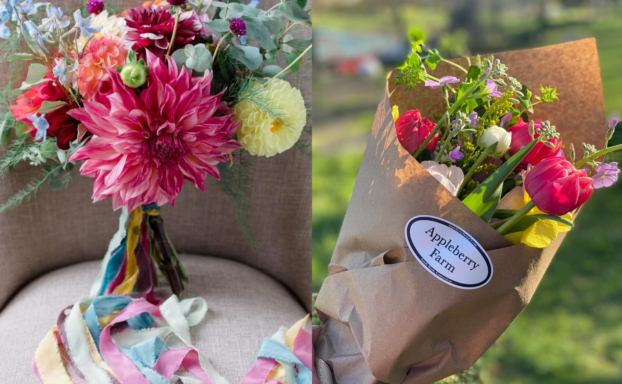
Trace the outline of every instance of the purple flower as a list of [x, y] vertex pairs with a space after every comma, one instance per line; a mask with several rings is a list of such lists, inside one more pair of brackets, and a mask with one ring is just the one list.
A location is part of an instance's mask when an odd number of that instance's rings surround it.
[[507, 114], [502, 117], [500, 121], [500, 125], [501, 127], [505, 127], [505, 125], [506, 125], [511, 121], [513, 116], [511, 112], [508, 112]]
[[619, 121], [619, 119], [614, 117], [609, 121], [608, 126], [611, 129], [615, 129]]
[[431, 80], [426, 80], [425, 85], [425, 86], [429, 87], [433, 89], [439, 89], [442, 85], [447, 84], [459, 83], [461, 81], [457, 78], [452, 76], [445, 76], [441, 78], [440, 78], [438, 82]]
[[246, 26], [243, 20], [239, 18], [233, 18], [231, 21], [230, 25], [230, 29], [234, 34], [238, 36], [242, 36], [246, 34]]
[[449, 159], [454, 163], [459, 160], [463, 159], [466, 156], [460, 152], [460, 146], [457, 146], [456, 148], [452, 150], [449, 154]]
[[478, 115], [477, 112], [473, 112], [468, 115], [467, 116], [471, 122], [470, 125], [471, 127], [475, 126], [479, 126], [479, 124], [477, 122]]
[[502, 93], [497, 90], [498, 86], [494, 81], [490, 80], [486, 80], [486, 84], [485, 89], [487, 90], [487, 94], [490, 96], [495, 97], [502, 97]]
[[97, 15], [100, 13], [104, 10], [104, 1], [102, 0], [89, 0], [87, 4], [87, 9], [90, 15], [91, 14]]
[[620, 170], [618, 168], [618, 162], [611, 162], [610, 164], [602, 163], [597, 166], [595, 170], [596, 174], [592, 177], [594, 180], [593, 187], [597, 189], [605, 187], [610, 187], [617, 181]]

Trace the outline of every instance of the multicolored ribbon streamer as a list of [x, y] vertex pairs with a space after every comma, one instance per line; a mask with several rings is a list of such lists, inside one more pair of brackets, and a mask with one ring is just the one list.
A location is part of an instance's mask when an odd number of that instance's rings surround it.
[[286, 331], [282, 329], [270, 338], [265, 339], [258, 354], [258, 359], [251, 369], [243, 378], [241, 384], [312, 384], [312, 378], [311, 370], [312, 364], [312, 335], [305, 328], [310, 316], [306, 316]]

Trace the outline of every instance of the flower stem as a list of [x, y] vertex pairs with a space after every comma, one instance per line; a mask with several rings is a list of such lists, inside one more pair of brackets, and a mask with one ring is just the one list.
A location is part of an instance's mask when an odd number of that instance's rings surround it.
[[457, 196], [459, 196], [462, 191], [467, 184], [471, 179], [476, 169], [480, 166], [483, 161], [487, 159], [490, 155], [490, 153], [486, 150], [484, 150], [480, 155], [473, 165], [471, 167], [465, 176], [465, 177], [456, 195]]
[[228, 37], [228, 35], [232, 33], [233, 32], [229, 31], [224, 35], [223, 35], [215, 49], [214, 53], [212, 57], [212, 67], [217, 55], [222, 42]]
[[622, 150], [622, 144], [618, 144], [620, 145], [613, 146], [608, 148], [606, 148], [591, 155], [579, 161], [574, 164], [576, 168], [577, 168], [583, 165], [589, 161], [593, 159], [597, 158], [606, 154], [613, 151]]
[[311, 44], [294, 60], [285, 68], [274, 76], [274, 78], [277, 78], [283, 75], [284, 74], [295, 64], [311, 49], [313, 45]]
[[458, 68], [464, 72], [468, 74], [468, 72], [465, 68], [458, 64], [452, 61], [444, 59], [441, 58], [441, 61], [445, 62], [454, 66]]
[[175, 7], [176, 12], [175, 14], [173, 31], [169, 45], [166, 55], [170, 56], [172, 48], [175, 44], [175, 40], [176, 38], [179, 21], [181, 10], [182, 9], [178, 6]]
[[531, 210], [536, 206], [531, 199], [530, 201], [505, 222], [496, 230], [502, 235], [503, 235], [509, 230], [523, 217]]
[[444, 141], [442, 146], [434, 160], [434, 161], [439, 162], [441, 159], [443, 154], [446, 150], [449, 144], [449, 143], [453, 137], [450, 131], [451, 131], [449, 123], [446, 121], [445, 125], [448, 127], [446, 131], [447, 135], [443, 137]]

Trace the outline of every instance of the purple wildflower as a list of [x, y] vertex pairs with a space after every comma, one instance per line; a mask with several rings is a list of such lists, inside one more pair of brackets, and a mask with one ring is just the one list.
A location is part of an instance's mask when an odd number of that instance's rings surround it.
[[459, 160], [463, 159], [466, 156], [460, 152], [461, 147], [459, 146], [458, 146], [452, 150], [449, 154], [449, 159], [454, 163]]
[[230, 25], [230, 29], [234, 34], [238, 36], [242, 36], [246, 34], [246, 26], [243, 20], [239, 18], [233, 18], [231, 21]]
[[445, 76], [441, 78], [440, 78], [438, 82], [431, 80], [426, 80], [425, 85], [425, 86], [429, 87], [433, 89], [439, 89], [442, 85], [447, 84], [459, 83], [461, 81], [457, 78], [452, 76]]
[[610, 187], [617, 181], [620, 170], [618, 168], [618, 162], [611, 162], [610, 164], [602, 163], [597, 166], [595, 170], [596, 174], [592, 178], [594, 179], [593, 188], [597, 189], [605, 187]]
[[105, 6], [103, 0], [89, 0], [87, 4], [87, 9], [89, 13], [90, 14], [97, 15], [103, 11]]
[[511, 121], [513, 116], [511, 112], [508, 112], [507, 114], [502, 117], [500, 121], [500, 125], [501, 127], [505, 127], [505, 125], [506, 125]]
[[473, 112], [468, 115], [467, 116], [471, 122], [470, 125], [471, 127], [475, 126], [479, 126], [479, 124], [477, 122], [478, 115], [477, 112]]
[[609, 121], [608, 126], [611, 129], [615, 129], [619, 121], [619, 119], [615, 118], [613, 118]]
[[487, 90], [487, 94], [490, 96], [500, 98], [498, 97], [502, 97], [502, 93], [497, 90], [498, 86], [494, 81], [490, 80], [486, 80], [486, 84], [485, 89]]

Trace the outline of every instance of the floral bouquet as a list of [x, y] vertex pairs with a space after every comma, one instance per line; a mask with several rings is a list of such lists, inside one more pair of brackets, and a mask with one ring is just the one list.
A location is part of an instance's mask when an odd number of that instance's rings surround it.
[[[596, 189], [611, 186], [618, 178], [617, 162], [605, 158], [621, 148], [620, 135], [615, 133], [616, 121], [605, 121], [595, 40], [586, 40], [533, 50], [448, 61], [419, 41], [412, 42], [413, 51], [404, 65], [388, 77], [387, 96], [379, 106], [363, 162], [326, 279], [315, 306], [323, 325], [314, 337], [317, 372], [329, 382], [328, 368], [337, 383], [431, 383], [468, 368], [487, 350], [529, 302], [563, 238], [572, 227], [578, 211]], [[582, 143], [582, 154], [572, 145]]]
[[[0, 138], [6, 150], [0, 162], [0, 175], [23, 161], [42, 168], [42, 174], [0, 206], [0, 213], [18, 206], [46, 185], [55, 190], [69, 185], [74, 164], [81, 162], [80, 173], [94, 179], [93, 202], [111, 198], [114, 210], [121, 209], [120, 228], [111, 242], [90, 295], [62, 314], [57, 325], [42, 342], [33, 365], [43, 383], [78, 382], [96, 383], [113, 382], [177, 382], [176, 370], [182, 365], [203, 383], [225, 382], [190, 342], [188, 328], [198, 323], [207, 310], [202, 299], [181, 300], [188, 277], [165, 230], [159, 207], [175, 201], [187, 180], [203, 191], [207, 175], [224, 181], [223, 190], [236, 198], [240, 230], [252, 244], [255, 238], [247, 226], [250, 204], [245, 194], [249, 187], [249, 155], [271, 157], [294, 147], [305, 150], [301, 138], [308, 116], [301, 92], [281, 77], [297, 70], [312, 47], [310, 39], [294, 38], [296, 29], [311, 27], [305, 0], [284, 0], [266, 11], [258, 10], [256, 0], [249, 4], [178, 0], [150, 2], [121, 12], [107, 8], [102, 0], [89, 0], [86, 6], [69, 14], [50, 3], [10, 0], [0, 4], [0, 37], [2, 41], [2, 58], [12, 64], [8, 71], [14, 81], [27, 63], [27, 79], [18, 87], [5, 89], [0, 110]], [[163, 275], [175, 296], [163, 303], [153, 295], [153, 287]], [[124, 322], [136, 331], [111, 342], [110, 327]], [[307, 369], [298, 359], [294, 345], [280, 344], [290, 352], [288, 363], [302, 373]], [[168, 349], [163, 340], [174, 334], [188, 347], [185, 351]], [[293, 336], [307, 332], [299, 325]], [[148, 360], [143, 351], [152, 351]]]

